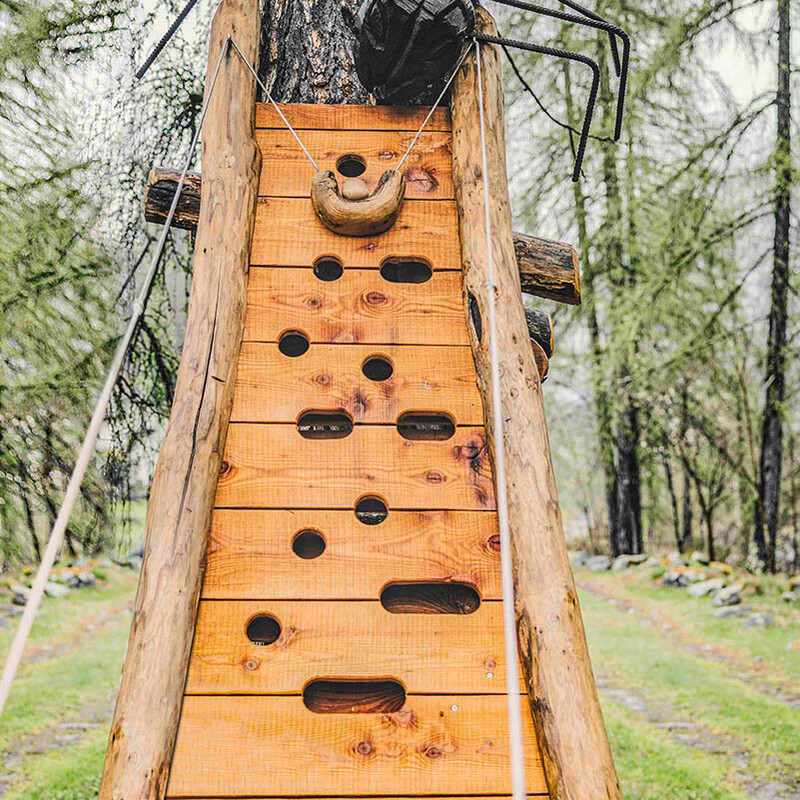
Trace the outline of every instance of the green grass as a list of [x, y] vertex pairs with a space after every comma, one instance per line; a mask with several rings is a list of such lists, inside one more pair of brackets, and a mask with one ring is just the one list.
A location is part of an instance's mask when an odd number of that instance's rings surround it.
[[[790, 784], [800, 773], [800, 713], [773, 697], [763, 684], [789, 685], [800, 680], [800, 654], [786, 650], [786, 643], [800, 638], [799, 613], [778, 601], [779, 586], [764, 582], [763, 595], [747, 601], [766, 606], [779, 622], [773, 629], [743, 629], [739, 620], [718, 620], [709, 616], [710, 601], [693, 599], [681, 590], [660, 589], [650, 578], [650, 570], [643, 569], [622, 574], [581, 574], [579, 579], [639, 608], [637, 614], [584, 591], [581, 596], [593, 662], [604, 680], [644, 702], [647, 712], [627, 710], [617, 693], [600, 692], [622, 788], [628, 800], [746, 800], [745, 772], [762, 784], [778, 779]], [[75, 591], [61, 600], [46, 599], [29, 650], [0, 727], [0, 743], [7, 754], [23, 754], [11, 770], [16, 780], [8, 785], [4, 800], [95, 800], [106, 746], [108, 718], [118, 681], [131, 616], [123, 612], [134, 596], [136, 574], [108, 567], [109, 586]], [[60, 723], [78, 721], [97, 723], [57, 749], [36, 753], [38, 743], [53, 741]], [[703, 738], [683, 740], [672, 730], [657, 725], [663, 719], [696, 723]], [[0, 629], [0, 656], [6, 652], [14, 629]], [[699, 647], [709, 641], [717, 650], [710, 659]], [[740, 753], [747, 757], [744, 765], [730, 756]], [[670, 623], [669, 636], [661, 628], [661, 621]]]

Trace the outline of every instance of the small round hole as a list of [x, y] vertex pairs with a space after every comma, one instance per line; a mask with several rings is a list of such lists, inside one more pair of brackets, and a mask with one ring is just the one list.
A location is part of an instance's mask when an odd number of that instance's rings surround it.
[[388, 515], [388, 509], [385, 503], [379, 497], [373, 496], [365, 496], [358, 501], [355, 508], [355, 513], [358, 520], [364, 524], [369, 525], [376, 525], [382, 523]]
[[275, 642], [279, 637], [281, 633], [281, 623], [274, 617], [267, 614], [259, 614], [250, 619], [247, 625], [246, 632], [248, 638], [255, 644], [261, 646], [269, 645]]
[[363, 157], [357, 154], [347, 154], [340, 157], [337, 161], [336, 167], [338, 172], [342, 175], [349, 178], [353, 177], [357, 177], [363, 174], [366, 169], [366, 163]]
[[298, 557], [308, 560], [318, 558], [326, 550], [326, 543], [324, 538], [318, 531], [311, 529], [307, 529], [299, 532], [293, 537], [292, 544], [293, 551]]
[[316, 260], [313, 267], [314, 275], [319, 279], [327, 282], [334, 281], [341, 277], [343, 273], [343, 267], [341, 262], [337, 258], [326, 256]]
[[378, 382], [386, 380], [392, 376], [393, 372], [393, 367], [391, 363], [387, 358], [380, 356], [372, 356], [365, 361], [362, 367], [363, 374], [370, 380]]
[[281, 336], [279, 342], [279, 348], [280, 352], [289, 357], [298, 357], [304, 354], [309, 348], [309, 341], [304, 333], [297, 331], [288, 331]]
[[388, 258], [381, 263], [380, 273], [383, 279], [393, 283], [400, 283], [419, 284], [427, 282], [431, 278], [433, 273], [430, 264], [418, 259]]

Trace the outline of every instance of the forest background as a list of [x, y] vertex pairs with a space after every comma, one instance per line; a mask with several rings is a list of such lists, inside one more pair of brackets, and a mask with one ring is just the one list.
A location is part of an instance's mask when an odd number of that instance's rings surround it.
[[[608, 140], [615, 110], [607, 40], [561, 22], [494, 7], [503, 34], [595, 55], [603, 67], [598, 109], [581, 182], [570, 184], [573, 138], [563, 125], [578, 127], [588, 91], [586, 71], [564, 62], [519, 54], [513, 57], [528, 89], [507, 63], [509, 161], [516, 229], [539, 236], [573, 242], [580, 251], [584, 302], [576, 309], [534, 301], [554, 315], [557, 348], [544, 392], [566, 526], [575, 546], [613, 554], [697, 549], [757, 572], [800, 569], [800, 418], [798, 412], [796, 213], [792, 144], [798, 128], [790, 103], [797, 73], [792, 57], [790, 0], [628, 0], [599, 3], [595, 10], [630, 32], [634, 41], [623, 136], [617, 145]], [[144, 222], [140, 204], [148, 169], [182, 163], [197, 123], [202, 97], [211, 0], [200, 0], [191, 18], [141, 83], [133, 75], [144, 54], [179, 8], [171, 2], [0, 0], [0, 556], [6, 569], [37, 560], [48, 535], [104, 373], [158, 232]], [[99, 456], [83, 487], [80, 508], [69, 525], [66, 546], [70, 556], [126, 545], [126, 508], [146, 490], [172, 398], [191, 276], [189, 235], [174, 231], [110, 413]]]

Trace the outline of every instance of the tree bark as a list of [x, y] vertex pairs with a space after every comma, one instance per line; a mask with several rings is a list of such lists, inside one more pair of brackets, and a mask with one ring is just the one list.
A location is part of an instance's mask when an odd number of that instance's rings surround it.
[[350, 23], [361, 4], [361, 0], [261, 0], [261, 33], [259, 73], [275, 100], [279, 102], [374, 104], [374, 100], [362, 86], [356, 74], [354, 60], [354, 33]]
[[792, 167], [791, 162], [791, 103], [790, 0], [778, 0], [778, 47], [777, 138], [775, 150], [776, 180], [775, 222], [773, 252], [773, 263], [765, 380], [766, 392], [764, 416], [762, 421], [759, 498], [754, 535], [762, 568], [774, 573], [776, 569], [776, 554], [779, 520], [782, 459], [782, 408], [785, 391], [785, 361], [789, 263]]

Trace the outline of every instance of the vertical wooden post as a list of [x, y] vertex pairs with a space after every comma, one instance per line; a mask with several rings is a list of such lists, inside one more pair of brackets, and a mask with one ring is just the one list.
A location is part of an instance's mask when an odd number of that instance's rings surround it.
[[226, 39], [231, 36], [252, 64], [257, 56], [260, 19], [257, 0], [222, 0], [212, 25], [206, 91], [223, 46], [227, 49], [205, 120], [202, 141], [203, 192], [195, 251], [193, 279], [186, 331], [172, 411], [153, 482], [147, 516], [145, 551], [125, 664], [109, 740], [99, 800], [161, 800], [165, 795], [194, 631], [208, 532], [233, 398], [235, 374], [244, 325], [247, 280], [260, 159], [254, 136], [255, 86], [253, 78]]
[[[576, 591], [565, 544], [546, 427], [539, 376], [530, 347], [520, 295], [520, 281], [515, 259], [505, 160], [503, 95], [498, 47], [484, 44], [481, 51], [490, 197], [490, 217], [493, 242], [502, 397], [502, 408], [492, 407], [487, 335], [487, 264], [480, 123], [475, 55], [468, 56], [454, 83], [452, 106], [453, 126], [453, 166], [461, 240], [465, 306], [489, 435], [494, 415], [503, 413], [505, 441], [490, 444], [505, 449], [515, 578], [519, 648], [551, 800], [622, 800], [596, 691]], [[478, 30], [497, 35], [493, 19], [483, 8], [476, 8]]]

